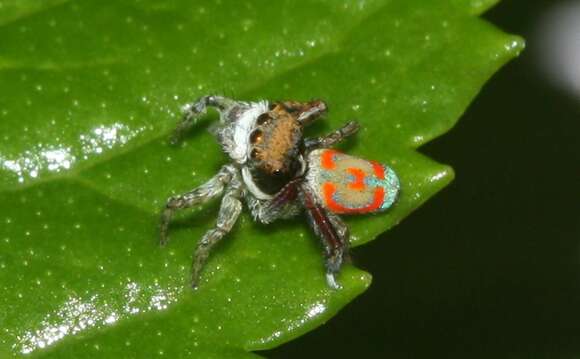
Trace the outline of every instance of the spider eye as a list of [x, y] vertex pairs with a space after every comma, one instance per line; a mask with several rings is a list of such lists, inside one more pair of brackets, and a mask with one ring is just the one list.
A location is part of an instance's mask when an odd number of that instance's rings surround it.
[[275, 169], [272, 173], [274, 176], [279, 177], [283, 174], [281, 170], [279, 169]]
[[252, 159], [256, 159], [258, 157], [259, 151], [255, 148], [251, 151], [250, 155]]
[[250, 138], [251, 143], [253, 144], [257, 143], [261, 141], [263, 137], [263, 134], [261, 130], [256, 130], [251, 133]]
[[270, 114], [268, 113], [264, 113], [260, 115], [259, 115], [256, 121], [256, 123], [259, 127], [260, 126], [270, 121], [271, 119]]

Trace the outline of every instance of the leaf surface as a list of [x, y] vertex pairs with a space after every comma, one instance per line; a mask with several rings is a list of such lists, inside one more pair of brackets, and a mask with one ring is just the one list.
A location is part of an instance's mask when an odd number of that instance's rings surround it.
[[504, 34], [476, 17], [494, 1], [323, 0], [266, 2], [210, 1], [205, 2], [137, 0], [27, 1], [0, 3], [0, 262], [0, 357], [28, 354], [41, 358], [144, 357], [254, 357], [250, 351], [274, 347], [321, 325], [368, 287], [371, 275], [347, 264], [339, 277], [344, 289], [333, 291], [326, 288], [319, 245], [301, 218], [265, 226], [253, 223], [247, 212], [209, 260], [199, 289], [193, 293], [188, 286], [191, 255], [197, 239], [213, 225], [219, 201], [189, 212], [173, 221], [170, 244], [164, 249], [157, 247], [158, 212], [168, 196], [195, 188], [213, 175], [228, 160], [206, 129], [217, 117], [212, 113], [202, 120], [179, 149], [168, 145], [166, 138], [178, 120], [180, 107], [202, 95], [216, 92], [240, 99], [324, 99], [331, 106], [328, 118], [311, 129], [310, 135], [323, 134], [356, 117], [364, 128], [341, 148], [352, 154], [390, 164], [401, 177], [402, 195], [394, 208], [385, 214], [347, 218], [354, 247], [371, 240], [397, 223], [452, 180], [453, 170], [418, 153], [416, 148], [450, 129], [489, 76], [522, 49], [522, 40]]

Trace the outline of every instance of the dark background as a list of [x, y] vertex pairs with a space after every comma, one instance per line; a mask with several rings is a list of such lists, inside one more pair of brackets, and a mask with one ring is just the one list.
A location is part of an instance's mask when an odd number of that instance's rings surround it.
[[543, 16], [557, 1], [505, 1], [483, 16], [507, 32], [522, 35], [527, 41], [527, 47], [520, 57], [503, 68], [489, 81], [453, 130], [422, 148], [422, 152], [441, 162], [453, 165], [457, 180], [395, 228], [373, 242], [354, 250], [355, 263], [374, 275], [374, 281], [370, 289], [324, 326], [280, 348], [260, 353], [270, 358], [324, 357], [401, 358], [465, 357], [508, 358], [578, 358], [580, 354], [580, 153], [578, 139], [580, 128], [580, 100], [551, 84], [538, 67], [538, 25]]

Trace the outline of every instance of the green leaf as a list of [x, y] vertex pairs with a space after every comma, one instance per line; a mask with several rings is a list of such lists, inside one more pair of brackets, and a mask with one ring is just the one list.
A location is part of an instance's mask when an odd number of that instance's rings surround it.
[[418, 153], [416, 148], [450, 129], [492, 73], [522, 49], [522, 40], [504, 34], [475, 16], [493, 4], [491, 0], [460, 0], [278, 1], [202, 1], [170, 0], [0, 1], [0, 261], [0, 358], [31, 352], [32, 356], [57, 358], [187, 356], [214, 358], [256, 356], [248, 352], [277, 346], [322, 324], [370, 285], [370, 275], [348, 264], [339, 277], [344, 289], [333, 291], [326, 286], [319, 244], [301, 218], [265, 226], [254, 223], [246, 213], [211, 257], [197, 292], [189, 289], [189, 265], [196, 240], [212, 226], [219, 203], [213, 203], [177, 218], [171, 229], [172, 241], [163, 249], [157, 246], [158, 213], [168, 196], [189, 190], [210, 178], [227, 159], [206, 129], [216, 117], [209, 114], [178, 149], [168, 145], [166, 139], [178, 120], [180, 106], [208, 93], [222, 93], [238, 99], [325, 99], [331, 108], [328, 118], [310, 130], [312, 135], [328, 132], [352, 117], [359, 120], [364, 129], [342, 148], [353, 154], [393, 165], [402, 180], [402, 196], [392, 210], [384, 214], [348, 218], [354, 247], [371, 240], [401, 220], [452, 180], [453, 170]]

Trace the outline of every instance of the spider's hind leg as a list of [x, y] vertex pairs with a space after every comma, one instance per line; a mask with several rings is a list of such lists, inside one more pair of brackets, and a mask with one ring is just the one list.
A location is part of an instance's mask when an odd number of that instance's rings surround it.
[[329, 286], [334, 289], [339, 289], [340, 287], [336, 280], [336, 275], [340, 270], [344, 259], [348, 256], [349, 240], [349, 232], [345, 223], [336, 215], [328, 211], [316, 202], [315, 198], [308, 188], [303, 185], [300, 189], [301, 199], [306, 210], [307, 217], [311, 226], [315, 233], [322, 241], [325, 253], [326, 279]]
[[334, 229], [339, 240], [337, 244], [331, 243], [326, 244], [326, 270], [327, 268], [326, 278], [328, 285], [332, 288], [337, 289], [341, 287], [336, 280], [336, 275], [340, 270], [344, 261], [349, 257], [349, 233], [348, 228], [341, 218], [334, 214], [327, 211], [326, 214]]
[[178, 124], [173, 133], [170, 142], [174, 144], [178, 143], [186, 132], [194, 126], [198, 118], [205, 113], [208, 107], [213, 107], [221, 112], [236, 105], [236, 101], [226, 97], [213, 95], [200, 97], [197, 101], [185, 105], [182, 109], [183, 114], [181, 120]]

